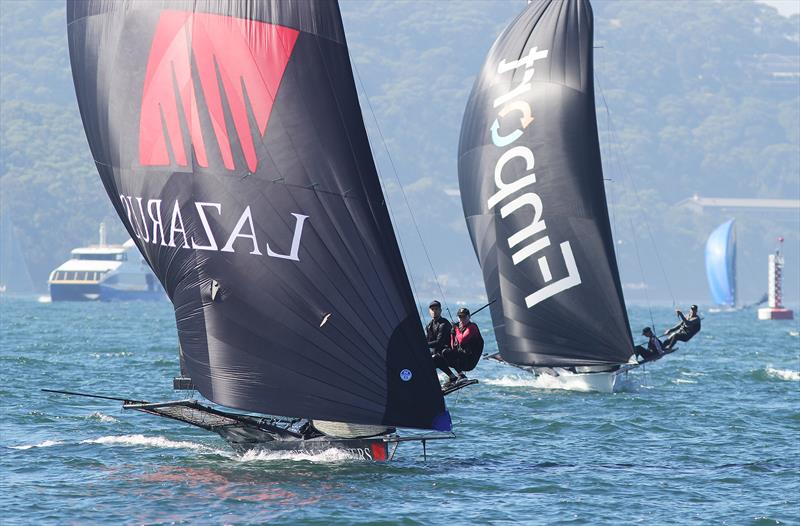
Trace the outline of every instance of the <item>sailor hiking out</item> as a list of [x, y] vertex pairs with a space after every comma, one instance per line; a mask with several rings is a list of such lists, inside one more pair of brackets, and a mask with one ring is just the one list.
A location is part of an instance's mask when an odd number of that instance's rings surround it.
[[676, 313], [681, 321], [669, 330], [665, 332], [666, 340], [664, 345], [667, 350], [671, 349], [674, 345], [676, 341], [687, 342], [701, 330], [701, 322], [698, 313], [698, 309], [697, 305], [691, 305], [689, 315], [687, 318], [680, 309], [676, 309]]
[[[453, 328], [451, 332], [450, 348], [434, 356], [434, 364], [448, 376], [448, 380], [443, 387], [447, 388], [459, 382], [467, 380], [465, 372], [473, 370], [480, 359], [483, 351], [484, 341], [477, 325], [470, 320], [470, 311], [466, 308], [461, 308], [458, 312], [459, 321]], [[451, 369], [455, 369], [456, 375]]]
[[640, 363], [657, 360], [665, 354], [665, 350], [661, 341], [655, 335], [650, 327], [645, 327], [642, 332], [642, 335], [648, 337], [647, 347], [639, 345], [635, 346], [636, 356], [641, 358]]
[[452, 328], [451, 322], [441, 315], [442, 311], [441, 303], [435, 299], [429, 305], [429, 312], [431, 320], [426, 327], [426, 334], [427, 344], [432, 355], [440, 354], [450, 347], [450, 336]]

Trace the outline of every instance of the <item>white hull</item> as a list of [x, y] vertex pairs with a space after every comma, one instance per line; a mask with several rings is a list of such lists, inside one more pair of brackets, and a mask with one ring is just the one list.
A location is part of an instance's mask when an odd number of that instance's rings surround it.
[[607, 366], [597, 366], [577, 367], [572, 370], [558, 367], [537, 367], [517, 365], [506, 362], [497, 353], [485, 358], [501, 362], [527, 372], [535, 377], [534, 387], [541, 389], [555, 389], [590, 392], [611, 393], [621, 390], [627, 377], [627, 373], [641, 365], [632, 359], [629, 363], [624, 364], [613, 370]]
[[627, 364], [614, 371], [604, 371], [580, 373], [576, 373], [560, 368], [550, 368], [545, 371], [530, 370], [531, 374], [536, 376], [536, 383], [538, 388], [607, 393], [618, 392], [624, 384], [628, 372], [639, 364]]

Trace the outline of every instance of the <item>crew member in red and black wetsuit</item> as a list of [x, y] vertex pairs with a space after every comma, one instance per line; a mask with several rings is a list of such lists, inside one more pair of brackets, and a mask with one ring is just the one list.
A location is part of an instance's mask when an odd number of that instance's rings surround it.
[[[451, 348], [445, 350], [440, 354], [434, 356], [434, 364], [448, 376], [448, 380], [443, 387], [448, 387], [462, 380], [466, 380], [465, 371], [470, 371], [474, 369], [480, 359], [485, 344], [477, 325], [470, 321], [470, 313], [468, 309], [462, 307], [458, 312], [459, 323], [454, 325], [451, 337]], [[451, 368], [455, 369], [458, 374], [454, 374]]]

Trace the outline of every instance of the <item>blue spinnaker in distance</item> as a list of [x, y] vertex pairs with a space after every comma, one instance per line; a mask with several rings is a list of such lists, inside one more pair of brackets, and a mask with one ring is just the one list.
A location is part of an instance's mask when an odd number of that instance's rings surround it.
[[709, 237], [706, 244], [705, 253], [706, 270], [710, 293], [715, 304], [727, 306], [736, 306], [736, 274], [735, 269], [736, 245], [733, 218], [716, 228]]

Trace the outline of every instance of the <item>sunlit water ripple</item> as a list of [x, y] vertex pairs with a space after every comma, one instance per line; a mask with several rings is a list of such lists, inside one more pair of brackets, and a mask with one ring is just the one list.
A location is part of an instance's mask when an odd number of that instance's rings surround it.
[[[702, 333], [681, 351], [631, 377], [623, 392], [612, 395], [547, 390], [517, 370], [483, 361], [474, 375], [481, 383], [447, 400], [457, 426], [458, 440], [432, 443], [425, 463], [418, 445], [402, 444], [395, 462], [381, 464], [362, 462], [339, 450], [316, 456], [270, 454], [234, 455], [219, 438], [176, 422], [140, 414], [123, 413], [116, 403], [44, 394], [39, 388], [59, 388], [156, 400], [176, 398], [169, 385], [177, 367], [174, 319], [169, 304], [51, 304], [5, 297], [1, 300], [0, 389], [3, 411], [0, 444], [0, 508], [6, 524], [350, 524], [458, 524], [469, 523], [560, 524], [798, 524], [800, 485], [800, 341], [797, 322], [758, 322], [753, 311], [706, 314]], [[632, 326], [651, 325], [646, 308], [631, 310]], [[670, 309], [654, 309], [662, 327], [673, 320]], [[487, 334], [487, 350], [493, 350], [493, 338]], [[476, 320], [486, 329], [489, 319]]]

